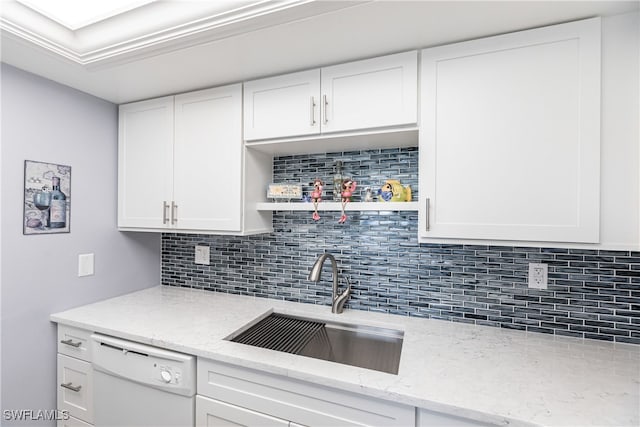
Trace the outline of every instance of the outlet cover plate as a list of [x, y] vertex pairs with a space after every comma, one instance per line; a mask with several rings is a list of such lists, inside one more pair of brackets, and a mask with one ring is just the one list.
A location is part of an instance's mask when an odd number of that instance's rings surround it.
[[529, 263], [528, 286], [533, 289], [547, 289], [548, 279], [548, 265], [543, 263]]
[[90, 276], [94, 274], [94, 253], [88, 254], [80, 254], [78, 260], [78, 277]]
[[195, 256], [194, 263], [197, 264], [206, 265], [210, 265], [210, 247], [208, 246], [203, 246], [197, 245], [199, 246], [195, 246]]

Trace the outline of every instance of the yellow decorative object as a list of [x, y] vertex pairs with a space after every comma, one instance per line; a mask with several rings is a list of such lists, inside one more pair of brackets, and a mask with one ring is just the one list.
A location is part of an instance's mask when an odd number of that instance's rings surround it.
[[379, 190], [377, 191], [378, 195], [378, 200], [382, 202], [408, 202], [412, 200], [412, 192], [410, 186], [404, 186], [397, 180], [387, 180]]

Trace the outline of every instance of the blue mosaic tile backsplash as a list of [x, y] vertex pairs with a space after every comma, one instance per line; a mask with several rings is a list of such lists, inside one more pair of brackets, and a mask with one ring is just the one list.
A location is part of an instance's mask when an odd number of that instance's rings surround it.
[[[309, 269], [319, 254], [328, 251], [336, 255], [342, 275], [348, 276], [352, 285], [352, 294], [347, 303], [347, 308], [400, 314], [576, 337], [640, 344], [640, 252], [474, 245], [420, 244], [417, 240], [417, 212], [349, 212], [347, 224], [337, 224], [340, 212], [321, 212], [320, 222], [312, 221], [310, 212], [275, 212], [273, 221], [274, 233], [243, 237], [164, 233], [162, 239], [162, 284], [330, 306], [332, 280], [328, 262], [320, 284], [306, 280]], [[358, 181], [359, 189], [369, 186], [377, 189], [386, 178], [398, 178], [405, 184], [410, 184], [417, 198], [418, 152], [415, 148], [278, 157], [274, 159], [274, 181], [308, 182], [317, 176], [330, 181], [335, 160], [344, 160], [345, 174]], [[549, 265], [549, 285], [547, 290], [533, 290], [526, 287], [529, 262], [543, 262]], [[211, 246], [211, 265], [197, 265], [193, 262], [195, 244]]]

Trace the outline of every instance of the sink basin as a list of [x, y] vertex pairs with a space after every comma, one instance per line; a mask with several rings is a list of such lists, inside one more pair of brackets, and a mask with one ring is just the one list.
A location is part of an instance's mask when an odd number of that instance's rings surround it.
[[397, 375], [403, 342], [403, 332], [391, 329], [321, 320], [273, 313], [238, 335], [234, 334], [228, 339], [234, 342], [325, 360], [333, 362], [365, 368]]

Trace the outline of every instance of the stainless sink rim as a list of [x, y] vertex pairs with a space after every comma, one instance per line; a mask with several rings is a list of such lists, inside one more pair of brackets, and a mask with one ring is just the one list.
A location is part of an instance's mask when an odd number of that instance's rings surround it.
[[[245, 325], [225, 339], [240, 344], [312, 358], [397, 375], [404, 338], [404, 331], [384, 327], [334, 321], [272, 311]], [[347, 347], [341, 345], [335, 348], [332, 343], [344, 342], [346, 336]], [[355, 348], [369, 349], [354, 353], [353, 343], [358, 343]], [[311, 334], [307, 333], [310, 328], [316, 328]], [[298, 322], [309, 323], [300, 325]]]

